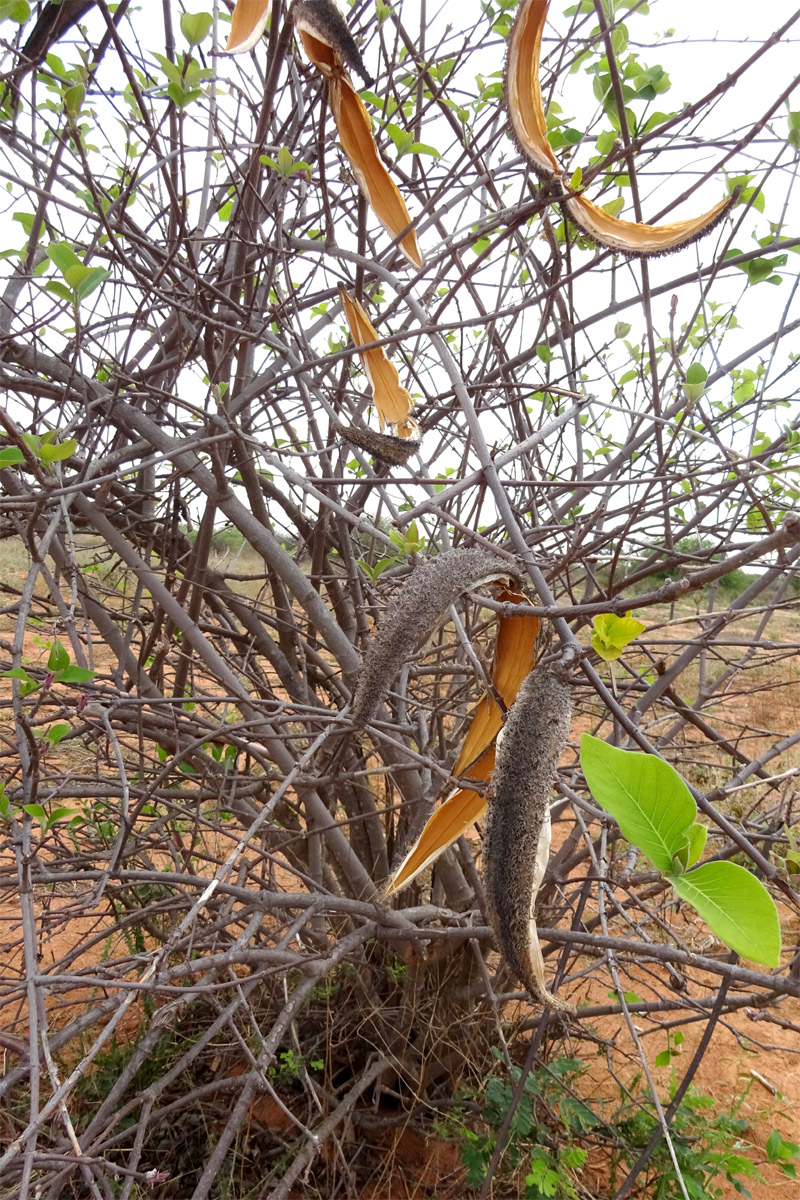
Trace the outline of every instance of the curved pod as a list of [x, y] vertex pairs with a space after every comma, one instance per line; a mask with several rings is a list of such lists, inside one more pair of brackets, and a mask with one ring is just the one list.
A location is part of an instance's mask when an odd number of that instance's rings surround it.
[[226, 53], [231, 54], [243, 53], [253, 48], [261, 37], [269, 16], [271, 0], [238, 0], [232, 16], [230, 33], [226, 47]]
[[598, 245], [610, 250], [639, 258], [654, 257], [674, 252], [698, 240], [713, 230], [737, 201], [742, 190], [738, 186], [731, 195], [700, 216], [689, 220], [659, 225], [650, 225], [621, 220], [612, 216], [580, 195], [569, 195], [562, 203], [569, 218], [578, 229]]
[[563, 172], [549, 144], [539, 77], [541, 42], [550, 0], [522, 0], [517, 16], [510, 32], [507, 57], [505, 94], [509, 118], [515, 141], [523, 154], [529, 159], [537, 172], [547, 177], [560, 176]]

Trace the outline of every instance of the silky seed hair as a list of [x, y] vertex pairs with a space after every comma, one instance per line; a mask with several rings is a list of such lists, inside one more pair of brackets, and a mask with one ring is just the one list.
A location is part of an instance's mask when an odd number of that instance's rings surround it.
[[457, 549], [440, 554], [415, 571], [404, 585], [382, 622], [367, 652], [354, 696], [351, 717], [357, 727], [362, 728], [372, 719], [405, 661], [430, 637], [454, 602], [467, 591], [491, 581], [519, 577], [514, 565], [490, 551], [481, 549]]
[[369, 88], [376, 82], [367, 71], [360, 52], [343, 15], [331, 0], [297, 0], [292, 10], [292, 14], [295, 25], [304, 27], [314, 36], [333, 48], [345, 65], [358, 73]]
[[572, 712], [570, 686], [554, 671], [537, 667], [524, 680], [498, 742], [483, 852], [483, 876], [489, 918], [503, 957], [533, 997], [543, 1004], [561, 1011], [575, 1011], [572, 1005], [553, 996], [545, 986], [543, 962], [534, 919], [535, 901], [549, 852], [550, 831], [549, 798], [557, 766], [569, 734]]

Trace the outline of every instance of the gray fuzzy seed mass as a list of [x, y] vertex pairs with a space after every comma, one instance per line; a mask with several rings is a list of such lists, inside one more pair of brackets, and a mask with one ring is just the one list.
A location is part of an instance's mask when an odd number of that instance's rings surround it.
[[573, 703], [568, 685], [552, 671], [535, 667], [525, 680], [508, 717], [498, 751], [493, 779], [493, 798], [489, 801], [484, 849], [483, 877], [490, 918], [501, 950], [509, 964], [531, 993], [541, 999], [542, 988], [535, 978], [532, 969], [530, 917], [535, 898], [534, 885], [538, 845], [556, 769], [569, 734]]
[[390, 465], [403, 465], [420, 447], [420, 440], [416, 438], [403, 438], [378, 432], [365, 427], [342, 424], [338, 422], [333, 424], [335, 431], [348, 441], [371, 454], [376, 458]]
[[367, 71], [357, 45], [342, 14], [331, 0], [299, 0], [294, 6], [293, 13], [295, 18], [303, 19], [309, 28], [337, 51], [343, 63], [358, 73], [369, 87], [374, 84], [374, 79]]
[[478, 549], [458, 549], [440, 554], [415, 571], [403, 587], [381, 623], [366, 655], [354, 698], [351, 717], [356, 727], [363, 727], [371, 720], [405, 661], [429, 639], [452, 605], [462, 594], [486, 582], [518, 576], [512, 564], [489, 551]]

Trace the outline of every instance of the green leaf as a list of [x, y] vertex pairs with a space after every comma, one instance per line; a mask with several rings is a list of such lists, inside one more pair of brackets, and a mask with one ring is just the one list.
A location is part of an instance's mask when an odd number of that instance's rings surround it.
[[764, 885], [745, 868], [730, 862], [713, 862], [704, 864], [687, 874], [667, 876], [678, 895], [693, 905], [712, 931], [723, 942], [743, 957], [772, 968], [780, 965], [781, 937], [777, 908]]
[[[638, 1003], [642, 1002], [642, 998], [635, 992], [629, 991], [622, 994], [626, 1004]], [[616, 991], [608, 991], [607, 994], [608, 998], [614, 1001], [620, 1001], [620, 994]]]
[[612, 661], [618, 658], [627, 645], [639, 635], [647, 627], [641, 622], [627, 615], [622, 618], [614, 614], [600, 614], [593, 619], [594, 633], [591, 640], [592, 648], [606, 661]]
[[[64, 723], [59, 723], [49, 728], [46, 734], [47, 739], [52, 746], [56, 746], [71, 732], [71, 725]], [[65, 810], [71, 812], [74, 810]]]
[[669, 1050], [658, 1053], [655, 1059], [655, 1065], [658, 1067], [670, 1065], [672, 1055]]
[[203, 42], [209, 33], [213, 22], [213, 14], [206, 12], [182, 13], [180, 20], [180, 26], [183, 34], [190, 46], [198, 45]]
[[72, 818], [78, 810], [73, 808], [61, 807], [52, 810], [47, 818], [44, 826], [45, 830], [49, 830], [56, 823], [61, 820], [68, 820]]
[[0, 677], [19, 680], [27, 684], [36, 686], [36, 682], [28, 673], [24, 668], [12, 668], [1, 673]]
[[698, 361], [690, 365], [687, 371], [686, 380], [683, 386], [683, 390], [686, 397], [690, 404], [696, 403], [704, 394], [707, 377], [707, 371]]
[[29, 816], [39, 821], [44, 826], [46, 822], [46, 814], [44, 808], [38, 804], [27, 804], [23, 806], [23, 811]]
[[84, 683], [94, 679], [96, 673], [93, 671], [74, 664], [70, 664], [64, 669], [57, 672], [56, 677], [56, 682], [72, 684], [80, 683]]
[[696, 804], [683, 779], [670, 765], [655, 756], [618, 749], [588, 734], [583, 734], [581, 741], [581, 764], [589, 787], [598, 803], [614, 816], [624, 837], [642, 850], [659, 870], [666, 874], [671, 873], [673, 856], [686, 844], [688, 830], [696, 818]]
[[283, 145], [279, 150], [277, 156], [277, 168], [280, 174], [285, 178], [290, 178], [294, 162], [293, 157], [289, 150]]
[[58, 638], [56, 638], [50, 650], [48, 658], [47, 667], [48, 671], [53, 672], [63, 671], [70, 663], [70, 656], [68, 651], [62, 644]]
[[68, 243], [64, 242], [50, 244], [47, 252], [50, 259], [63, 276], [68, 284], [67, 273], [71, 268], [77, 266], [83, 266], [76, 253]]
[[78, 303], [80, 303], [85, 299], [98, 287], [109, 278], [110, 272], [103, 268], [96, 267], [92, 268], [84, 268], [86, 273], [75, 288], [75, 296]]
[[788, 132], [787, 139], [790, 145], [796, 150], [800, 150], [800, 111], [794, 111], [789, 110], [787, 115], [788, 117]]
[[599, 154], [606, 156], [613, 150], [616, 139], [616, 135], [614, 131], [605, 131], [598, 136], [596, 143], [596, 148]]
[[73, 291], [58, 281], [50, 281], [45, 286], [45, 291], [55, 295], [71, 304], [75, 302], [75, 297]]
[[61, 443], [57, 443], [53, 444], [43, 443], [40, 449], [40, 456], [42, 461], [46, 463], [50, 463], [58, 461], [63, 461], [73, 456], [77, 449], [77, 441], [71, 438]]
[[[775, 269], [785, 266], [788, 260], [788, 254], [783, 254], [770, 258], [758, 258], [735, 264], [736, 269], [743, 271], [748, 276], [748, 282], [752, 285], [762, 282], [768, 282], [779, 285], [782, 281], [782, 277], [773, 273]], [[742, 255], [742, 251], [732, 247], [724, 256], [725, 261]]]
[[0, 21], [10, 20], [20, 25], [24, 24], [30, 18], [30, 8], [28, 0], [0, 0]]
[[698, 361], [690, 365], [687, 371], [686, 378], [687, 382], [691, 384], [697, 384], [704, 383], [707, 379], [707, 371]]
[[407, 153], [409, 153], [414, 142], [413, 133], [403, 129], [393, 122], [387, 122], [386, 126], [386, 130], [395, 146], [398, 158]]
[[775, 1163], [789, 1163], [792, 1158], [800, 1158], [800, 1146], [784, 1139], [779, 1132], [773, 1128], [766, 1144], [766, 1149], [769, 1161]]
[[85, 96], [85, 86], [81, 83], [76, 83], [66, 88], [63, 93], [63, 99], [64, 109], [67, 116], [71, 121], [78, 121]]
[[614, 334], [615, 338], [623, 338], [627, 337], [631, 330], [631, 324], [624, 322], [616, 322], [614, 329]]
[[692, 867], [699, 859], [705, 847], [708, 834], [708, 830], [706, 826], [696, 821], [687, 831], [689, 844], [689, 852], [686, 869]]
[[25, 457], [22, 451], [16, 446], [8, 446], [0, 450], [0, 468], [15, 466], [25, 462]]

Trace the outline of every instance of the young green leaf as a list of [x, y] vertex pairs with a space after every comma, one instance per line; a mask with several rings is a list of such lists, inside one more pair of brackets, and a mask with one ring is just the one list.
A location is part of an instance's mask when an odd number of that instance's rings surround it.
[[0, 21], [10, 20], [20, 25], [24, 24], [30, 17], [30, 8], [28, 0], [3, 0], [0, 3]]
[[606, 661], [612, 661], [619, 658], [626, 646], [643, 632], [646, 627], [644, 623], [630, 617], [629, 613], [622, 617], [611, 614], [601, 614], [593, 619], [594, 633], [591, 640], [592, 648]]
[[47, 255], [68, 283], [67, 273], [71, 268], [82, 265], [80, 260], [75, 252], [69, 244], [65, 242], [51, 243], [48, 248]]
[[707, 863], [686, 874], [667, 874], [668, 878], [679, 896], [693, 905], [711, 930], [723, 942], [743, 957], [772, 968], [780, 965], [781, 937], [777, 908], [763, 884], [745, 868], [730, 862], [724, 861]]
[[49, 653], [47, 665], [48, 671], [55, 672], [64, 670], [70, 663], [70, 658], [69, 653], [57, 637], [56, 638]]
[[57, 672], [55, 682], [73, 684], [84, 683], [93, 680], [95, 676], [95, 672], [86, 668], [81, 667], [75, 664], [69, 664], [66, 668]]
[[212, 13], [204, 12], [197, 13], [182, 13], [180, 20], [181, 30], [190, 46], [199, 45], [207, 37], [213, 23]]
[[688, 830], [689, 850], [689, 854], [687, 864], [687, 869], [692, 867], [699, 859], [705, 847], [708, 834], [708, 828], [696, 821]]
[[73, 437], [61, 443], [43, 443], [40, 449], [41, 462], [50, 463], [67, 460], [73, 456], [77, 449], [77, 442]]
[[690, 403], [694, 403], [701, 398], [705, 390], [707, 375], [707, 371], [698, 361], [690, 365], [686, 374], [686, 380], [683, 387], [686, 398]]
[[60, 807], [51, 811], [46, 820], [43, 827], [45, 832], [59, 821], [64, 820], [69, 820], [74, 817], [78, 810], [66, 807]]
[[25, 457], [22, 451], [16, 446], [8, 446], [0, 450], [0, 468], [15, 466], [25, 462]]
[[666, 874], [673, 871], [673, 858], [686, 844], [689, 828], [694, 822], [698, 810], [684, 780], [669, 764], [654, 756], [618, 749], [588, 734], [583, 734], [581, 741], [581, 764], [588, 784], [595, 798], [616, 820], [624, 837], [642, 850], [659, 870]]
[[50, 281], [45, 286], [45, 291], [55, 295], [69, 303], [74, 303], [75, 299], [73, 291], [58, 281]]
[[81, 83], [75, 83], [65, 89], [63, 93], [63, 98], [64, 110], [68, 118], [74, 122], [78, 120], [85, 97], [85, 86]]
[[110, 273], [108, 270], [98, 267], [91, 268], [83, 267], [84, 274], [78, 284], [74, 287], [76, 302], [80, 303], [86, 298], [109, 277]]

